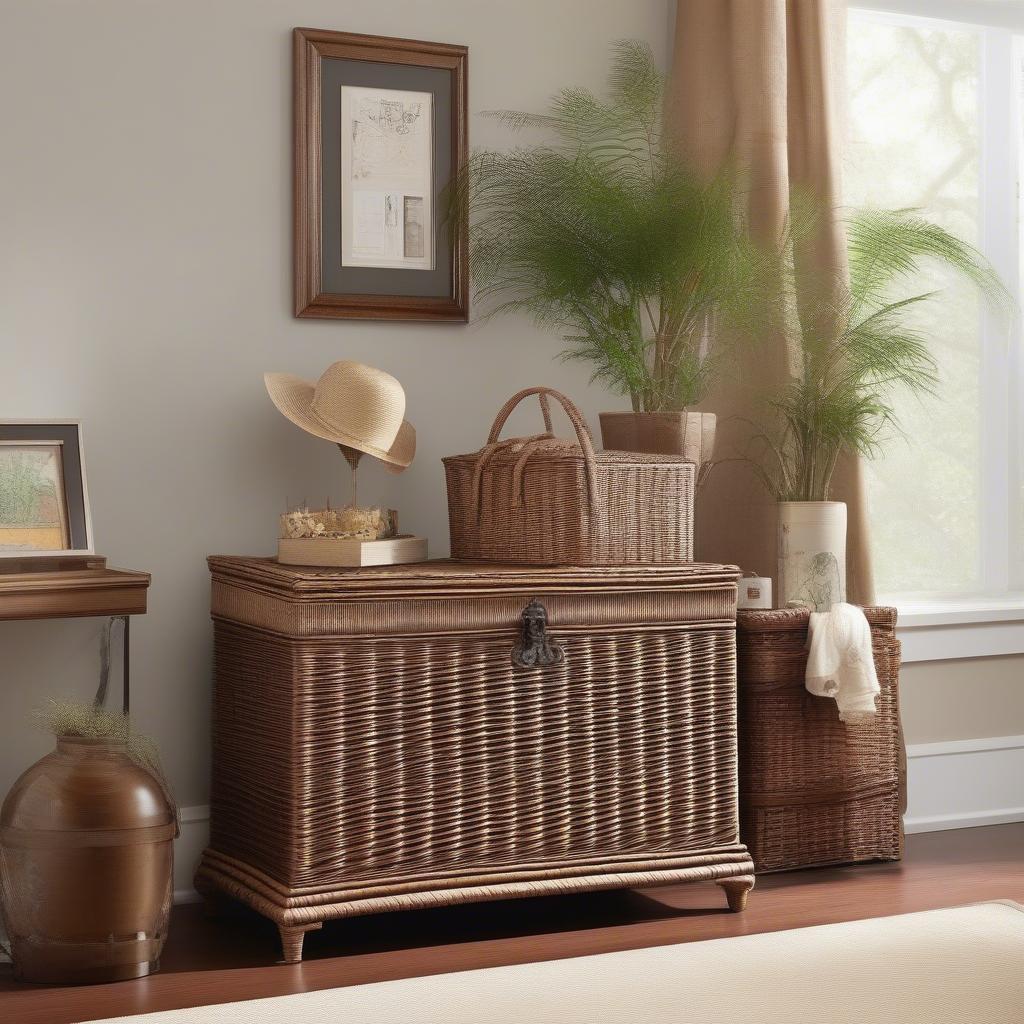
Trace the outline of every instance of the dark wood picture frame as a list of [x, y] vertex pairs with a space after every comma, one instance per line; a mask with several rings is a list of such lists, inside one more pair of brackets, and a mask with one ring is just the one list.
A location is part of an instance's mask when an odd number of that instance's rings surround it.
[[[467, 109], [468, 49], [463, 46], [296, 27], [293, 33], [294, 51], [294, 282], [295, 316], [305, 318], [343, 318], [424, 321], [467, 321], [469, 308], [468, 250], [463, 230], [459, 244], [450, 251], [450, 286], [448, 295], [374, 294], [325, 290], [324, 257], [323, 130], [323, 67], [325, 61], [363, 61], [378, 65], [399, 65], [447, 71], [451, 74], [450, 105], [450, 167], [453, 174], [468, 161]], [[379, 273], [410, 274], [382, 269]]]
[[52, 549], [0, 549], [0, 569], [5, 562], [51, 561], [55, 558], [64, 559], [70, 556], [92, 556], [94, 552], [91, 513], [85, 469], [84, 445], [80, 420], [70, 419], [0, 420], [0, 442], [13, 445], [32, 444], [56, 444], [60, 446], [60, 483], [62, 515], [66, 518], [67, 542], [65, 546]]

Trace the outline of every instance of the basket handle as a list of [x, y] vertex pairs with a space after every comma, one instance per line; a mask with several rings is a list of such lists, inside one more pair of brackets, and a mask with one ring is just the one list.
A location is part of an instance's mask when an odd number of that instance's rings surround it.
[[487, 440], [488, 446], [493, 445], [497, 442], [503, 428], [513, 410], [526, 398], [537, 394], [544, 421], [547, 435], [554, 437], [548, 396], [553, 397], [562, 407], [574, 428], [584, 459], [591, 508], [598, 499], [598, 492], [596, 457], [591, 433], [580, 411], [567, 396], [549, 387], [531, 387], [523, 390], [512, 396], [499, 411], [494, 421]]

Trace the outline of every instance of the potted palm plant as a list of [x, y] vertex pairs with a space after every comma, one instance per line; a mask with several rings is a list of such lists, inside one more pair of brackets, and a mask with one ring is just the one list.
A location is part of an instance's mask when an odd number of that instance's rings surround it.
[[451, 189], [452, 226], [469, 223], [470, 266], [478, 299], [495, 300], [487, 313], [520, 310], [560, 332], [566, 344], [563, 357], [591, 362], [595, 379], [630, 399], [631, 411], [600, 414], [605, 448], [686, 455], [698, 463], [709, 457], [714, 435], [714, 415], [692, 411], [723, 362], [724, 346], [712, 338], [712, 321], [740, 320], [757, 277], [751, 272], [757, 256], [737, 215], [737, 178], [726, 170], [711, 179], [695, 174], [677, 154], [663, 121], [664, 81], [647, 44], [629, 41], [617, 44], [606, 101], [583, 89], [566, 89], [553, 98], [546, 113], [494, 112], [512, 130], [536, 129], [548, 136], [544, 142], [504, 151], [477, 151]]
[[847, 221], [849, 284], [824, 283], [809, 301], [807, 287], [798, 295], [792, 245], [786, 245], [783, 276], [789, 300], [778, 303], [788, 336], [797, 341], [797, 372], [767, 404], [767, 415], [756, 438], [751, 460], [779, 505], [779, 605], [798, 601], [820, 611], [845, 598], [846, 504], [830, 500], [832, 480], [840, 456], [850, 453], [869, 458], [879, 455], [898, 426], [893, 404], [894, 393], [901, 388], [918, 395], [930, 394], [936, 383], [936, 366], [925, 338], [914, 327], [913, 312], [921, 304], [937, 300], [939, 292], [917, 292], [909, 285], [925, 263], [938, 263], [969, 279], [985, 297], [1006, 308], [1010, 296], [980, 252], [911, 210], [858, 212]]

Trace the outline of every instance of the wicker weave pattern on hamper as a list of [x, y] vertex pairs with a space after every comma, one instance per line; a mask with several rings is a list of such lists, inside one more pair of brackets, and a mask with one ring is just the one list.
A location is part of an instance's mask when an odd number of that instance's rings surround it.
[[[479, 452], [445, 458], [452, 557], [544, 565], [600, 565], [683, 562], [692, 560], [695, 466], [682, 457], [614, 452], [595, 452], [590, 432], [578, 409], [565, 396], [546, 388], [531, 388], [517, 394], [499, 411], [485, 447]], [[530, 437], [499, 440], [501, 429], [515, 406], [529, 395], [539, 395], [546, 432]], [[576, 431], [578, 444], [553, 437], [548, 395], [562, 404]]]
[[741, 611], [738, 616], [738, 668], [741, 834], [759, 872], [872, 860], [898, 860], [902, 856], [903, 836], [900, 808], [900, 731], [898, 698], [899, 642], [895, 636], [896, 610], [889, 608], [865, 608], [871, 626], [875, 663], [881, 688], [875, 716], [864, 724], [848, 725], [840, 723], [834, 700], [810, 695], [804, 685], [809, 614], [806, 610]]
[[[574, 569], [558, 571], [443, 563], [355, 571], [284, 568], [264, 560], [213, 558], [215, 621], [214, 761], [210, 843], [196, 879], [201, 890], [217, 888], [244, 900], [287, 930], [315, 926], [325, 919], [406, 907], [705, 878], [745, 886], [753, 866], [738, 839], [735, 712], [735, 569], [697, 565], [608, 570]], [[516, 668], [510, 654], [522, 637], [518, 614], [535, 597], [548, 608], [550, 640], [564, 650], [564, 661], [537, 668]], [[618, 599], [621, 617], [616, 622], [608, 603]], [[322, 624], [322, 635], [309, 635], [310, 623]]]

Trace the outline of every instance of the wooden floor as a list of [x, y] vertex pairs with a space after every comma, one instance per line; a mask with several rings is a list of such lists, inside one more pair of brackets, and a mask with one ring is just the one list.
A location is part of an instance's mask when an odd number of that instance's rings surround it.
[[15, 984], [8, 965], [0, 965], [0, 1021], [12, 1024], [61, 1024], [150, 1011], [263, 997], [377, 981], [761, 932], [951, 906], [997, 898], [1024, 900], [1024, 823], [909, 836], [903, 863], [815, 870], [760, 877], [744, 914], [728, 914], [721, 891], [710, 883], [650, 890], [543, 898], [383, 915], [333, 923], [307, 936], [304, 964], [280, 965], [276, 929], [247, 912], [211, 921], [197, 904], [176, 908], [160, 974], [138, 981], [90, 987], [44, 988]]

